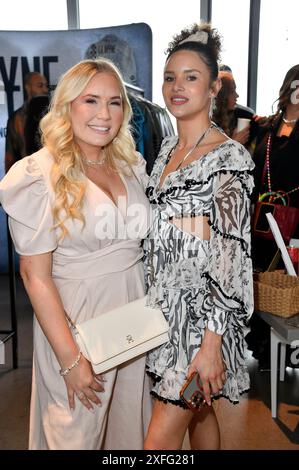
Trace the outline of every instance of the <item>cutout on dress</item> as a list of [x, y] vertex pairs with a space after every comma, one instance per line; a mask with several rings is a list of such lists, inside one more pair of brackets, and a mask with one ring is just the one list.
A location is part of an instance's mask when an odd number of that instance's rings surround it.
[[208, 224], [209, 217], [200, 215], [196, 216], [192, 214], [183, 214], [179, 217], [171, 217], [167, 220], [172, 224], [181, 231], [189, 234], [198, 238], [202, 240], [210, 240], [210, 227]]

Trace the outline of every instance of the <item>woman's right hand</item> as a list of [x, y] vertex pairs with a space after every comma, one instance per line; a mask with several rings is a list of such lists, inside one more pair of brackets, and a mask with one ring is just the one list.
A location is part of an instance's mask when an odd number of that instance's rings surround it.
[[103, 375], [94, 375], [89, 361], [81, 354], [79, 362], [77, 366], [71, 369], [69, 373], [64, 377], [66, 385], [69, 404], [71, 410], [75, 409], [75, 397], [89, 410], [93, 410], [93, 404], [101, 406], [101, 401], [95, 392], [104, 392], [104, 387], [102, 383], [106, 381]]

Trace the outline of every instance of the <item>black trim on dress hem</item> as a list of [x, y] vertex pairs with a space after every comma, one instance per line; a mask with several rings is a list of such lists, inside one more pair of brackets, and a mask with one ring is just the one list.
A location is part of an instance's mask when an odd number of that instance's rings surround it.
[[182, 400], [173, 400], [162, 397], [155, 392], [153, 391], [150, 392], [150, 393], [153, 397], [159, 401], [163, 402], [165, 404], [169, 403], [173, 405], [178, 406], [184, 409], [189, 410], [190, 410], [187, 405], [186, 406]]
[[[236, 405], [240, 403], [239, 401], [235, 401], [230, 399], [229, 396], [225, 395], [222, 394], [215, 398], [217, 399], [222, 397], [228, 400], [230, 400], [228, 401], [234, 405]], [[249, 388], [244, 390], [240, 392], [239, 391], [240, 396], [241, 396], [246, 393], [249, 392], [250, 389]]]
[[153, 380], [154, 384], [154, 385], [159, 382], [161, 381], [162, 377], [159, 376], [152, 372], [147, 368], [146, 369], [146, 374]]
[[[165, 404], [169, 403], [187, 410], [189, 410], [188, 406], [181, 400], [173, 400], [162, 397], [152, 390], [150, 393], [153, 397], [159, 401], [163, 402]], [[240, 404], [238, 400], [232, 400], [229, 396], [222, 394], [220, 394], [212, 398], [212, 402], [213, 401], [217, 400], [223, 397], [224, 398], [234, 405]], [[155, 385], [156, 383], [161, 381], [162, 377], [158, 376], [152, 372], [148, 370], [146, 370], [147, 375], [149, 375], [153, 380]], [[241, 396], [246, 393], [248, 393], [250, 389], [249, 388], [239, 392], [240, 396]]]
[[[162, 397], [152, 390], [150, 393], [153, 397], [159, 401], [164, 403], [165, 404], [169, 403], [187, 410], [191, 410], [190, 409], [187, 405], [186, 406], [182, 400], [173, 400]], [[231, 400], [229, 396], [221, 394], [215, 397], [212, 397], [212, 402], [213, 402], [219, 399], [224, 398], [228, 400], [231, 404], [236, 405], [240, 403], [238, 400]], [[245, 391], [240, 392], [240, 395], [244, 395], [243, 394], [248, 392], [249, 390], [250, 389], [243, 390]], [[196, 410], [197, 409], [193, 410], [196, 411]]]

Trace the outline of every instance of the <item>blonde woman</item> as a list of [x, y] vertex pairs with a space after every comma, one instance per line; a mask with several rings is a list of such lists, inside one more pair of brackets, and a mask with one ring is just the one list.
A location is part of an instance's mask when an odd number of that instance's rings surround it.
[[95, 316], [140, 297], [144, 294], [143, 270], [141, 263], [142, 251], [139, 240], [146, 235], [149, 207], [143, 188], [146, 183], [145, 163], [135, 151], [128, 124], [131, 116], [131, 109], [120, 74], [111, 62], [100, 59], [83, 61], [67, 71], [58, 83], [49, 112], [41, 121], [44, 148], [16, 163], [0, 184], [0, 200], [9, 217], [11, 235], [20, 257], [20, 271], [35, 313], [33, 376], [30, 421], [30, 449], [141, 449], [151, 410], [144, 356], [100, 376], [94, 375], [90, 364], [81, 354], [71, 334], [65, 313], [76, 323]]

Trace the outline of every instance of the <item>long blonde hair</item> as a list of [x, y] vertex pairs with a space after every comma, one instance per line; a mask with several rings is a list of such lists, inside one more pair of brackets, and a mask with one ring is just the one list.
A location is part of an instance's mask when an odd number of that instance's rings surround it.
[[86, 181], [83, 175], [83, 167], [80, 148], [75, 142], [71, 123], [71, 104], [83, 91], [93, 77], [99, 73], [109, 73], [115, 77], [119, 85], [122, 99], [123, 111], [123, 121], [116, 138], [103, 149], [104, 156], [110, 168], [115, 169], [117, 160], [126, 162], [130, 166], [137, 162], [134, 142], [130, 130], [129, 123], [132, 115], [132, 111], [120, 73], [113, 63], [106, 59], [101, 58], [94, 60], [84, 60], [72, 67], [60, 78], [52, 99], [49, 111], [41, 121], [40, 125], [43, 145], [48, 149], [54, 158], [55, 162], [52, 169], [52, 182], [55, 194], [55, 201], [53, 209], [54, 228], [60, 228], [62, 238], [69, 234], [64, 222], [69, 218], [81, 220], [84, 228], [85, 220], [82, 210], [83, 200], [86, 188]]

